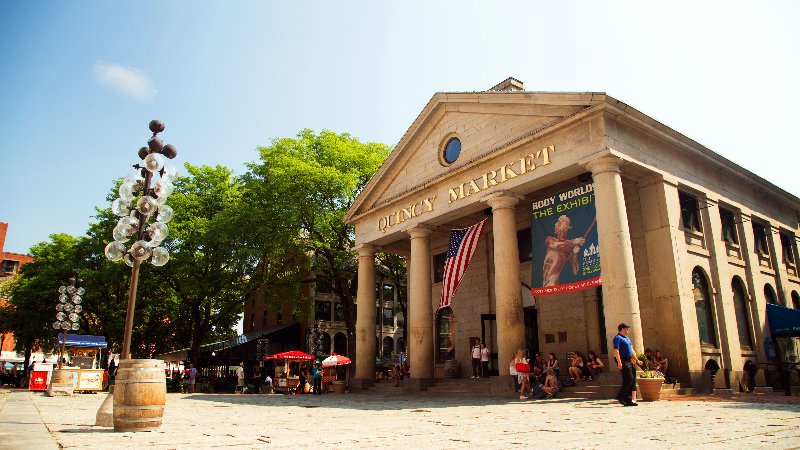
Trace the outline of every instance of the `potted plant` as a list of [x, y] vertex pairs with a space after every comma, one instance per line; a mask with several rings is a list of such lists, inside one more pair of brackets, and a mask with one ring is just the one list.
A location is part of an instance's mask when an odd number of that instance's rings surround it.
[[642, 371], [637, 373], [637, 381], [638, 389], [642, 401], [654, 401], [660, 399], [661, 388], [664, 382], [664, 374], [656, 370], [651, 370], [647, 357], [643, 354], [638, 354], [637, 359], [639, 360]]

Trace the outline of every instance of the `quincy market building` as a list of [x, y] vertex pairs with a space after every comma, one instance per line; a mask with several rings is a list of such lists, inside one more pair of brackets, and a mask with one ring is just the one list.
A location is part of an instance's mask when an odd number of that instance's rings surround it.
[[[607, 355], [619, 322], [629, 323], [635, 350], [658, 349], [670, 358], [670, 374], [691, 387], [710, 388], [704, 370], [711, 359], [730, 374], [730, 387], [742, 379], [745, 362], [768, 363], [769, 335], [766, 312], [767, 302], [800, 309], [797, 245], [800, 199], [605, 93], [549, 93], [524, 91], [522, 83], [510, 77], [487, 92], [436, 93], [350, 208], [345, 220], [355, 226], [358, 265], [357, 367], [355, 385], [368, 386], [374, 374], [376, 312], [372, 292], [375, 281], [375, 251], [402, 254], [409, 262], [408, 352], [414, 386], [427, 386], [455, 361], [462, 371], [470, 371], [470, 344], [478, 336], [492, 349], [492, 368], [501, 375], [509, 373], [509, 362], [516, 349], [556, 353], [563, 368], [566, 352], [577, 351]], [[600, 276], [568, 291], [538, 290], [547, 295], [531, 295], [531, 289], [543, 284], [535, 249], [556, 233], [552, 227], [536, 234], [536, 217], [560, 217], [589, 198], [596, 204], [596, 226], [573, 221], [567, 239], [597, 235], [593, 248], [575, 244], [575, 258], [568, 253], [555, 263], [566, 277], [594, 253], [601, 253]], [[442, 270], [452, 229], [466, 228], [488, 217], [484, 232], [450, 307], [439, 310]], [[564, 204], [553, 201], [570, 196]]]

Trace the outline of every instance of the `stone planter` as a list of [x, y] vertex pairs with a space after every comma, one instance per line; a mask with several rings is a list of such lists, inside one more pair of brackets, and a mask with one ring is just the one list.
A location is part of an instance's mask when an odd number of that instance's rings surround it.
[[664, 378], [638, 378], [637, 381], [638, 391], [642, 401], [653, 401], [660, 400], [661, 388], [664, 382]]

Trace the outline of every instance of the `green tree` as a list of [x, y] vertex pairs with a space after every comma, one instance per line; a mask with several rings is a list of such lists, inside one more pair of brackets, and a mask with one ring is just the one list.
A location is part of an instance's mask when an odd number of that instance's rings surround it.
[[202, 343], [230, 337], [245, 301], [263, 286], [270, 285], [269, 292], [298, 298], [296, 283], [287, 282], [299, 271], [294, 263], [292, 241], [284, 238], [279, 218], [273, 215], [258, 215], [243, 202], [245, 194], [242, 180], [236, 177], [225, 167], [194, 166], [187, 164], [188, 176], [180, 178], [175, 182], [176, 189], [169, 202], [177, 213], [170, 225], [170, 236], [163, 245], [171, 252], [170, 262], [165, 266], [152, 269], [174, 292], [185, 311], [182, 324], [172, 322], [173, 327], [184, 326], [190, 337], [190, 360], [197, 361]]
[[[343, 222], [343, 218], [354, 199], [387, 156], [390, 150], [386, 145], [378, 143], [363, 143], [348, 134], [338, 134], [325, 130], [318, 134], [306, 128], [294, 138], [275, 139], [269, 147], [259, 147], [260, 161], [249, 166], [250, 172], [246, 175], [247, 187], [254, 201], [264, 199], [256, 205], [265, 213], [280, 215], [281, 223], [292, 226], [301, 252], [308, 256], [311, 272], [331, 281], [333, 293], [339, 297], [344, 305], [344, 316], [348, 337], [348, 354], [355, 357], [355, 313], [352, 284], [357, 267], [354, 251], [354, 229]], [[308, 282], [310, 279], [298, 279], [298, 282]]]

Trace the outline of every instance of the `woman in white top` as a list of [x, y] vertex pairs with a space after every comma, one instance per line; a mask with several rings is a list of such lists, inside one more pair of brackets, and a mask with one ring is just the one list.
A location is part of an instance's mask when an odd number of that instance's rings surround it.
[[489, 372], [490, 350], [483, 344], [481, 344], [481, 374], [483, 378], [489, 378]]

